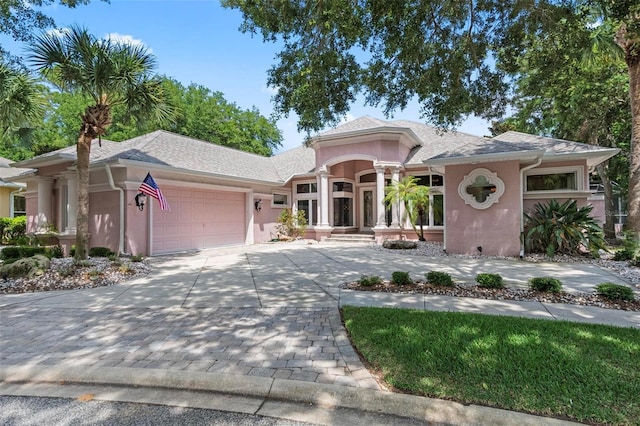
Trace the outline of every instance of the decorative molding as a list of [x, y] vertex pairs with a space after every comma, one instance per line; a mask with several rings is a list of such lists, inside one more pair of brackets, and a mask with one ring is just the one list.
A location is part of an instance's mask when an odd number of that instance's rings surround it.
[[[505, 188], [504, 182], [498, 177], [496, 173], [484, 168], [477, 168], [467, 175], [466, 174], [458, 187], [458, 194], [465, 202], [465, 204], [470, 205], [474, 208], [479, 210], [483, 210], [488, 208], [495, 203], [499, 203], [499, 198], [504, 194]], [[495, 186], [495, 190], [489, 194], [486, 195], [486, 199], [482, 201], [477, 200], [475, 196], [467, 192], [467, 188], [477, 182], [479, 178], [485, 180], [487, 184]]]

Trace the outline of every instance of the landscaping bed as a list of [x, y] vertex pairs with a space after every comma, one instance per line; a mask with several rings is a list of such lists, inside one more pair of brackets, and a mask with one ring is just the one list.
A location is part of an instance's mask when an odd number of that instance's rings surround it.
[[35, 292], [57, 290], [68, 290], [101, 287], [121, 283], [134, 277], [148, 274], [152, 269], [145, 261], [135, 262], [126, 257], [122, 257], [112, 261], [104, 257], [94, 257], [77, 263], [73, 258], [67, 257], [65, 258], [52, 258], [49, 268], [43, 274], [30, 278], [23, 277], [17, 278], [10, 278], [6, 277], [0, 280], [0, 294]]
[[423, 282], [416, 282], [412, 285], [397, 286], [384, 279], [379, 285], [364, 286], [357, 282], [346, 283], [343, 287], [351, 290], [394, 293], [415, 294], [429, 294], [462, 297], [469, 297], [485, 299], [500, 300], [535, 301], [550, 303], [561, 303], [592, 306], [603, 308], [633, 311], [640, 311], [640, 300], [636, 299], [632, 301], [613, 301], [594, 293], [569, 293], [563, 292], [555, 293], [513, 288], [504, 288], [500, 289], [490, 288], [484, 288], [471, 284], [456, 284], [451, 287], [436, 286]]

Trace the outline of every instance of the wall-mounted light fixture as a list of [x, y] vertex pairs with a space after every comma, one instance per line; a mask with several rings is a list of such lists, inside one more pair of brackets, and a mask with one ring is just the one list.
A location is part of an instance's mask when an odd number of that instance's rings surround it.
[[141, 192], [135, 196], [135, 201], [136, 205], [140, 211], [143, 211], [147, 198], [146, 194], [145, 194]]
[[259, 199], [254, 202], [255, 210], [257, 211], [261, 211], [261, 209], [262, 199]]

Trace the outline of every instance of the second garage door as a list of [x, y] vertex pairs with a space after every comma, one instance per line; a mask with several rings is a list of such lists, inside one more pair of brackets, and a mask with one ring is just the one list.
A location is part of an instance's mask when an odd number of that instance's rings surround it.
[[[246, 240], [246, 208], [245, 193], [237, 192], [165, 187], [162, 192], [170, 205], [172, 211], [162, 211], [154, 205], [153, 220], [153, 254], [158, 254], [228, 245], [244, 244]], [[157, 203], [152, 198], [149, 202]]]

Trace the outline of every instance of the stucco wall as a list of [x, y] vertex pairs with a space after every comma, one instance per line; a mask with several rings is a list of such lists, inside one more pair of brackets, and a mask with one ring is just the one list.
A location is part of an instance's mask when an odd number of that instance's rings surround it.
[[116, 252], [118, 251], [119, 228], [119, 196], [117, 191], [104, 191], [100, 192], [90, 193], [89, 200], [90, 209], [89, 214], [90, 247], [107, 247]]
[[318, 168], [325, 164], [333, 164], [332, 159], [338, 159], [342, 157], [348, 158], [349, 157], [354, 158], [360, 155], [367, 158], [374, 157], [377, 161], [392, 162], [400, 163], [404, 162], [410, 150], [408, 147], [396, 140], [387, 140], [379, 138], [368, 141], [343, 145], [325, 146], [316, 148], [316, 167]]
[[[445, 236], [446, 250], [450, 253], [479, 254], [478, 247], [482, 247], [482, 255], [518, 256], [520, 249], [520, 216], [519, 161], [509, 161], [483, 164], [447, 166], [445, 172], [446, 178], [445, 201], [446, 229]], [[458, 194], [458, 187], [464, 176], [477, 168], [485, 168], [495, 173], [504, 182], [505, 190], [498, 202], [483, 210], [478, 210], [467, 204]]]
[[149, 210], [147, 207], [141, 212], [135, 204], [135, 197], [138, 192], [137, 190], [127, 190], [125, 194], [125, 252], [135, 255], [149, 255], [149, 249], [148, 245], [149, 239]]
[[[263, 199], [262, 206], [260, 211], [254, 211], [254, 223], [253, 227], [254, 237], [254, 243], [260, 243], [268, 241], [277, 237], [276, 220], [283, 210], [282, 208], [271, 208], [271, 199]], [[255, 201], [258, 198], [254, 198]]]

